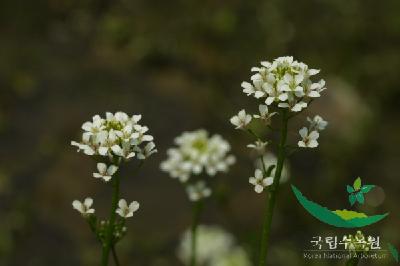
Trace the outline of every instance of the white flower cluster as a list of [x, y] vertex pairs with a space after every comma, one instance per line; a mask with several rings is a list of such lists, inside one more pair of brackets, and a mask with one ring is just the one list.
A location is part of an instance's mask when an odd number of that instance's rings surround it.
[[323, 120], [323, 118], [317, 115], [312, 119], [308, 117], [307, 119], [309, 123], [310, 124], [308, 128], [304, 127], [299, 130], [299, 133], [302, 139], [298, 142], [298, 146], [304, 148], [316, 148], [319, 144], [318, 145], [319, 132], [325, 129], [328, 123], [327, 121]]
[[98, 173], [93, 174], [94, 177], [103, 179], [104, 181], [108, 182], [119, 168], [114, 164], [118, 164], [123, 160], [129, 160], [134, 157], [142, 160], [147, 158], [157, 151], [153, 140], [153, 136], [146, 134], [149, 129], [137, 123], [141, 120], [141, 115], [134, 115], [130, 118], [125, 112], [117, 112], [113, 114], [107, 111], [106, 118], [102, 118], [98, 115], [93, 116], [92, 121], [85, 122], [82, 126], [83, 132], [81, 142], [72, 141], [71, 145], [78, 147], [78, 151], [82, 151], [87, 155], [91, 156], [93, 155], [102, 156], [108, 158], [111, 163], [108, 167], [105, 163], [97, 163]]
[[[235, 240], [233, 236], [218, 226], [213, 226], [199, 225], [197, 232], [197, 242], [196, 247], [197, 261], [197, 265], [202, 266], [250, 266], [251, 264], [249, 257], [243, 248], [235, 244]], [[183, 263], [188, 263], [191, 255], [191, 233], [189, 229], [183, 234], [178, 251], [178, 256]]]
[[169, 173], [172, 178], [179, 178], [180, 182], [185, 182], [190, 178], [192, 174], [199, 175], [204, 171], [207, 175], [212, 176], [219, 172], [226, 172], [235, 161], [235, 157], [232, 155], [228, 155], [231, 148], [228, 142], [219, 135], [214, 135], [210, 137], [207, 131], [201, 129], [191, 132], [185, 132], [175, 139], [176, 148], [171, 148], [167, 151], [168, 157], [161, 165], [161, 169]]
[[263, 61], [260, 67], [254, 67], [250, 70], [255, 73], [251, 77], [251, 83], [247, 82], [242, 83], [243, 92], [249, 96], [252, 96], [258, 99], [265, 98], [265, 104], [269, 106], [275, 103], [281, 108], [287, 108], [293, 112], [298, 112], [307, 107], [309, 99], [320, 97], [321, 92], [326, 89], [325, 86], [325, 81], [322, 79], [314, 83], [310, 78], [321, 71], [315, 69], [311, 69], [304, 63], [296, 61], [290, 56], [276, 58], [273, 62]]
[[[127, 161], [135, 157], [142, 160], [147, 158], [157, 151], [151, 135], [146, 134], [149, 129], [145, 126], [143, 126], [138, 123], [141, 119], [141, 115], [134, 115], [130, 117], [125, 112], [117, 112], [114, 114], [107, 111], [105, 119], [97, 115], [93, 116], [92, 121], [85, 122], [82, 126], [83, 132], [81, 142], [72, 141], [71, 145], [78, 147], [78, 152], [82, 150], [84, 154], [91, 156], [99, 156], [95, 159], [102, 160], [108, 159], [109, 163], [97, 162], [97, 172], [93, 173], [93, 177], [109, 182], [113, 177], [114, 174], [118, 171], [121, 161]], [[125, 199], [120, 199], [118, 205], [117, 213], [124, 218], [132, 217], [134, 212], [139, 209], [139, 203], [135, 201], [128, 205]], [[94, 201], [90, 198], [86, 198], [83, 203], [77, 200], [73, 201], [73, 208], [80, 212], [85, 218], [95, 213], [95, 210], [91, 207]]]

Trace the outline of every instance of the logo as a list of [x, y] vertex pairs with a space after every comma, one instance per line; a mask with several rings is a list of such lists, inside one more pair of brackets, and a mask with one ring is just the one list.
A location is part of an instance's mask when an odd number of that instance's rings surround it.
[[[387, 243], [388, 251], [381, 248], [381, 236], [371, 236], [365, 237], [361, 231], [357, 231], [355, 235], [335, 236], [314, 236], [310, 243], [314, 244], [309, 249], [305, 250], [304, 259], [341, 259], [346, 258], [350, 260], [366, 258], [375, 259], [385, 259], [388, 255], [383, 253], [389, 251], [392, 256], [397, 263], [399, 262], [399, 253], [393, 244]], [[338, 228], [345, 228], [349, 229], [356, 228], [363, 228], [379, 222], [388, 216], [389, 213], [370, 215], [354, 210], [349, 210], [345, 209], [339, 210], [332, 210], [308, 199], [296, 186], [292, 185], [292, 190], [297, 200], [304, 209], [310, 214], [323, 223]], [[354, 181], [352, 186], [348, 185], [346, 187], [349, 202], [352, 208], [357, 204], [362, 206], [365, 201], [365, 195], [374, 189], [377, 186], [368, 184], [363, 186], [361, 177], [359, 177]]]

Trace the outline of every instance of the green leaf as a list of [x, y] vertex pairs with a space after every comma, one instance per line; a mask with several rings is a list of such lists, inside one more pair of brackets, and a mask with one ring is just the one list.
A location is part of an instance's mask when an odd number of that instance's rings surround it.
[[347, 191], [348, 193], [352, 193], [356, 191], [352, 188], [354, 187], [352, 187], [348, 185], [347, 186]]
[[398, 264], [399, 261], [399, 253], [398, 251], [392, 244], [388, 243], [388, 246], [391, 253], [393, 257]]
[[364, 204], [364, 197], [362, 192], [358, 192], [356, 195], [357, 200], [360, 204]]
[[349, 201], [352, 207], [355, 203], [356, 201], [356, 196], [354, 194], [350, 194], [349, 197]]
[[354, 182], [353, 186], [356, 191], [360, 190], [361, 186], [362, 182], [361, 184], [361, 179], [359, 176]]
[[361, 187], [361, 192], [363, 193], [367, 193], [371, 191], [375, 186], [376, 185], [365, 185]]

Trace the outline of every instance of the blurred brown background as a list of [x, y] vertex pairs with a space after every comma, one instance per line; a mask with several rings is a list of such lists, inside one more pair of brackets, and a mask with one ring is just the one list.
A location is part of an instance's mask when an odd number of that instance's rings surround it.
[[[291, 181], [283, 186], [273, 223], [272, 248], [269, 258], [271, 265], [343, 265], [336, 261], [305, 262], [301, 254], [315, 235], [342, 235], [353, 231], [332, 229], [309, 216], [296, 202], [288, 185], [292, 181], [310, 198], [333, 209], [348, 208], [346, 186], [359, 176], [366, 182], [384, 187], [386, 197], [382, 204], [372, 193], [362, 210], [369, 214], [390, 211], [389, 218], [364, 230], [364, 234], [379, 234], [387, 241], [400, 245], [399, 224], [399, 136], [400, 2], [396, 0], [376, 1], [369, 0], [231, 1], [130, 1], [51, 0], [27, 1], [0, 1], [0, 265], [47, 266], [98, 265], [100, 249], [83, 221], [71, 207], [72, 200], [90, 196], [94, 198], [96, 210], [101, 214], [108, 212], [110, 189], [90, 176], [96, 164], [68, 144], [79, 137], [81, 124], [95, 114], [121, 110], [131, 114], [143, 114], [143, 123], [149, 126], [160, 152], [147, 161], [139, 176], [130, 176], [133, 166], [124, 169], [123, 196], [141, 202], [141, 209], [129, 223], [129, 233], [118, 248], [123, 265], [165, 266], [180, 265], [175, 253], [180, 234], [190, 224], [190, 205], [181, 186], [158, 168], [175, 136], [186, 130], [205, 128], [214, 133], [219, 133], [229, 140], [239, 161], [228, 175], [218, 175], [217, 197], [210, 201], [203, 219], [205, 223], [222, 225], [236, 236], [239, 242], [250, 251], [257, 245], [264, 199], [252, 191], [247, 179], [253, 172], [252, 157], [245, 146], [250, 140], [229, 124], [229, 118], [241, 108], [256, 112], [256, 103], [241, 92], [240, 83], [250, 78], [250, 68], [262, 60], [270, 60], [283, 55], [292, 55], [314, 68], [322, 69], [320, 76], [327, 80], [328, 91], [292, 124], [291, 142], [297, 141], [297, 131], [307, 115], [320, 114], [331, 123], [323, 133], [317, 150], [299, 152], [290, 158]], [[380, 261], [375, 265], [391, 265], [391, 260]]]

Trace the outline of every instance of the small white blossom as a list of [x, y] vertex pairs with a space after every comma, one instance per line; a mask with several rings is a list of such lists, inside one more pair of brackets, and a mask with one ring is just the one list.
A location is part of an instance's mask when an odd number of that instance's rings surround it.
[[121, 217], [126, 218], [132, 217], [134, 212], [135, 212], [139, 209], [140, 205], [137, 201], [134, 201], [128, 205], [125, 199], [120, 199], [118, 203], [118, 207], [119, 207], [116, 211], [116, 213], [120, 215]]
[[185, 132], [175, 139], [176, 148], [172, 148], [167, 151], [168, 159], [161, 163], [162, 170], [169, 173], [171, 177], [178, 178], [182, 182], [186, 182], [192, 174], [197, 175], [201, 174], [204, 171], [207, 175], [212, 176], [216, 175], [219, 172], [226, 172], [235, 161], [235, 157], [228, 154], [231, 148], [228, 142], [219, 135], [214, 135], [210, 137], [207, 131], [203, 130], [197, 130], [192, 132]]
[[83, 203], [77, 200], [74, 200], [72, 203], [73, 208], [79, 212], [85, 217], [95, 213], [95, 209], [90, 207], [93, 205], [93, 199], [91, 198], [86, 198]]
[[269, 113], [268, 106], [266, 105], [259, 105], [259, 112], [260, 114], [253, 115], [254, 118], [262, 120], [266, 125], [269, 125], [271, 122], [271, 118], [278, 113], [276, 112]]
[[263, 172], [259, 169], [256, 169], [255, 172], [255, 176], [249, 178], [249, 183], [255, 186], [254, 188], [255, 192], [259, 193], [263, 192], [264, 188], [273, 184], [274, 177], [268, 177], [264, 178]]
[[277, 85], [280, 91], [291, 92], [295, 94], [296, 94], [296, 96], [303, 92], [303, 86], [302, 88], [301, 83], [303, 80], [303, 76], [301, 75], [294, 75], [287, 73], [283, 76], [283, 79], [279, 81]]
[[265, 101], [266, 105], [270, 105], [275, 102], [279, 102], [281, 101], [283, 102], [287, 100], [288, 98], [288, 93], [287, 93], [279, 88], [275, 88], [273, 87], [269, 84], [268, 84], [264, 87], [266, 87], [266, 91], [268, 92], [268, 96]]
[[111, 148], [111, 149], [115, 155], [119, 156], [127, 160], [134, 157], [135, 156], [135, 152], [131, 149], [131, 146], [129, 142], [124, 142], [120, 145], [113, 145]]
[[240, 111], [239, 111], [238, 115], [234, 116], [230, 119], [230, 121], [235, 127], [236, 125], [236, 129], [243, 129], [250, 123], [252, 119], [251, 115], [245, 113], [247, 112], [243, 109]]
[[254, 86], [248, 82], [242, 82], [241, 87], [243, 88], [243, 92], [249, 96], [256, 93], [256, 90]]
[[191, 201], [195, 202], [208, 197], [211, 196], [212, 191], [211, 190], [211, 189], [207, 187], [205, 182], [201, 180], [196, 183], [192, 185], [188, 185], [186, 189], [186, 191], [190, 200]]
[[260, 140], [256, 140], [255, 142], [247, 145], [247, 147], [255, 150], [259, 153], [262, 154], [265, 152], [265, 147], [267, 146], [268, 142], [264, 142]]
[[153, 154], [157, 152], [157, 149], [154, 148], [156, 147], [154, 142], [150, 142], [142, 149], [138, 149], [138, 153], [137, 157], [142, 160], [147, 158], [151, 156]]
[[320, 131], [324, 130], [328, 124], [328, 122], [324, 120], [321, 116], [317, 115], [312, 119], [308, 117], [307, 118], [307, 119], [310, 124], [310, 128], [315, 130]]
[[308, 104], [306, 102], [302, 101], [298, 102], [294, 101], [290, 101], [287, 103], [280, 103], [279, 102], [278, 107], [284, 108], [288, 108], [290, 111], [295, 112], [299, 112], [303, 109], [307, 107]]
[[301, 97], [305, 96], [311, 98], [316, 98], [321, 96], [320, 93], [320, 83], [313, 83], [309, 80], [304, 83], [304, 91], [300, 94], [297, 96]]
[[318, 142], [317, 140], [319, 137], [319, 133], [316, 131], [315, 130], [310, 132], [309, 131], [306, 127], [302, 127], [304, 128], [300, 129], [299, 133], [302, 138], [303, 139], [299, 141], [298, 144], [299, 147], [311, 148], [315, 148], [318, 146]]
[[118, 167], [114, 165], [110, 165], [108, 168], [107, 165], [103, 163], [98, 163], [97, 165], [98, 173], [93, 173], [93, 177], [97, 178], [101, 178], [105, 181], [108, 182], [116, 172], [118, 169]]

